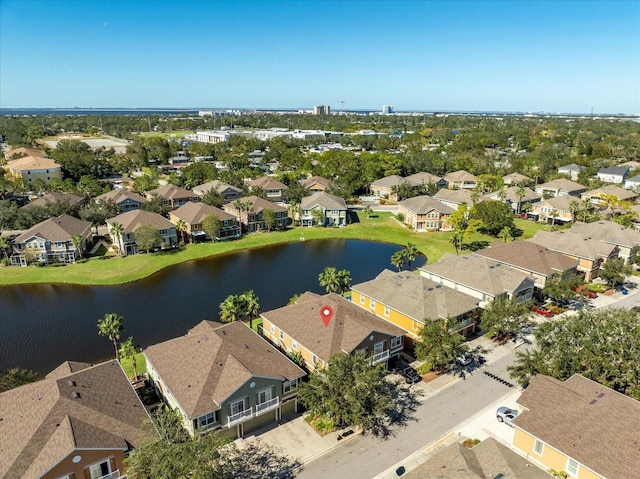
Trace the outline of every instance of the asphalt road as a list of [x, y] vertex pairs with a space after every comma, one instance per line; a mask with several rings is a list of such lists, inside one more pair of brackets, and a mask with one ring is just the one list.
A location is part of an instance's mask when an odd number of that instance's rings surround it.
[[482, 370], [486, 370], [504, 379], [510, 379], [505, 368], [514, 362], [515, 351], [509, 353], [490, 365], [482, 367], [471, 374], [467, 374], [465, 379], [457, 382], [424, 401], [415, 413], [415, 419], [403, 427], [396, 430], [395, 435], [386, 440], [367, 435], [355, 438], [331, 452], [306, 465], [298, 477], [302, 479], [329, 478], [369, 479], [446, 434], [462, 422], [479, 412], [495, 401], [514, 390], [482, 374]]

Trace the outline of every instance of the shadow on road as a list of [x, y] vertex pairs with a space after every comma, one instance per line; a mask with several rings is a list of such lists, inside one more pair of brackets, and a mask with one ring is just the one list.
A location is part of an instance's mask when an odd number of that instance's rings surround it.
[[385, 440], [395, 435], [393, 429], [407, 426], [409, 422], [418, 420], [415, 416], [415, 412], [420, 404], [423, 394], [422, 390], [417, 389], [413, 389], [409, 386], [401, 385], [396, 390], [393, 408], [387, 411], [386, 414], [377, 420], [371, 429], [371, 432], [374, 436]]

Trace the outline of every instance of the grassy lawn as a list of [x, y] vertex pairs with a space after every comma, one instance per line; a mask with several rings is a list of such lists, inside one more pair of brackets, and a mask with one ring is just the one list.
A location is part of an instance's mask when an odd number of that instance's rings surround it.
[[[258, 318], [253, 319], [253, 325], [252, 329], [257, 333], [259, 333], [258, 328], [263, 323], [263, 319], [262, 317], [258, 317]], [[249, 321], [245, 321], [245, 324], [250, 327], [251, 327], [251, 322]]]
[[538, 231], [542, 230], [547, 231], [551, 231], [551, 228], [544, 223], [537, 222], [519, 219], [515, 219], [514, 222], [517, 228], [523, 230], [523, 235], [520, 239], [527, 239], [533, 237]]
[[[146, 359], [142, 353], [138, 353], [136, 356], [136, 364], [139, 375], [143, 375], [147, 372], [146, 365]], [[133, 377], [134, 373], [133, 369], [132, 360], [128, 359], [121, 359], [120, 363], [123, 369], [129, 378]]]
[[[321, 239], [353, 239], [384, 242], [405, 245], [409, 242], [415, 243], [418, 248], [427, 258], [430, 263], [436, 261], [445, 253], [455, 253], [449, 241], [450, 233], [416, 233], [403, 226], [388, 212], [381, 212], [367, 219], [364, 214], [358, 213], [359, 221], [343, 228], [291, 228], [285, 231], [267, 232], [248, 235], [238, 240], [216, 243], [203, 243], [150, 254], [138, 254], [122, 258], [114, 257], [103, 257], [91, 258], [87, 263], [70, 265], [63, 267], [0, 267], [0, 285], [44, 283], [60, 283], [98, 285], [115, 285], [142, 279], [169, 266], [187, 261], [272, 245], [298, 241], [307, 241]], [[534, 222], [524, 226], [518, 219], [517, 226], [525, 230], [525, 238], [534, 233]], [[477, 241], [493, 241], [496, 239], [480, 234], [476, 234], [466, 242]]]
[[195, 133], [193, 130], [174, 130], [176, 131], [160, 132], [141, 132], [137, 134], [142, 137], [147, 137], [158, 136], [164, 139], [179, 139], [189, 134]]

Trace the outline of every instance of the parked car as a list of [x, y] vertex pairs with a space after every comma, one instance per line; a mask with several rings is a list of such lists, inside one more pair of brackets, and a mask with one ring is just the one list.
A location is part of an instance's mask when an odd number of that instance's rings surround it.
[[512, 422], [518, 415], [518, 411], [503, 406], [497, 409], [496, 413], [496, 417], [499, 422], [502, 422], [512, 427], [513, 427]]
[[555, 314], [553, 312], [543, 307], [539, 306], [533, 306], [531, 310], [537, 314], [547, 317], [551, 317]]
[[462, 366], [466, 366], [472, 363], [473, 359], [471, 355], [466, 353], [457, 358], [457, 362]]
[[410, 366], [407, 366], [399, 372], [405, 379], [408, 384], [414, 384], [422, 381], [422, 378], [414, 368]]
[[587, 295], [588, 297], [593, 299], [598, 297], [597, 293], [593, 291], [587, 291]]

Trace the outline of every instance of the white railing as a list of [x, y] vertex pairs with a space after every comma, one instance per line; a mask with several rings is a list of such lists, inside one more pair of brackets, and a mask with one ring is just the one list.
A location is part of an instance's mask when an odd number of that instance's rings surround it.
[[372, 364], [376, 364], [380, 362], [385, 361], [389, 358], [390, 354], [390, 350], [386, 350], [382, 352], [372, 356]]
[[245, 410], [230, 416], [228, 416], [228, 422], [227, 426], [230, 427], [245, 422], [253, 417], [253, 408], [249, 408]]
[[276, 397], [270, 400], [264, 402], [260, 404], [256, 405], [256, 416], [257, 416], [274, 409], [278, 407], [279, 405], [279, 397], [276, 396]]
[[109, 474], [101, 476], [99, 479], [117, 479], [121, 478], [119, 471], [120, 470], [115, 470], [117, 471], [114, 471]]

